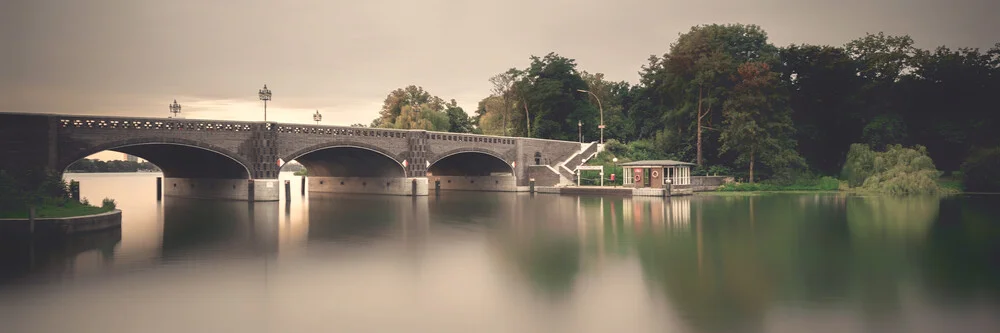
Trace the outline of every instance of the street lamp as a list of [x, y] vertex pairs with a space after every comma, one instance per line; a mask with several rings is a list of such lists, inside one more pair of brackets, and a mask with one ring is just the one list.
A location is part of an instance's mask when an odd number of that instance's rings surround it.
[[602, 104], [599, 98], [595, 94], [588, 90], [579, 89], [576, 91], [588, 93], [591, 95], [598, 101], [600, 113], [600, 125], [598, 126], [600, 130], [600, 143], [603, 144], [603, 131], [605, 127], [604, 123], [603, 122], [603, 109]]
[[170, 112], [174, 114], [173, 118], [176, 118], [178, 113], [180, 113], [181, 109], [181, 105], [177, 103], [176, 98], [173, 103], [168, 105]]
[[578, 120], [578, 130], [579, 142], [582, 143], [582, 121]]
[[313, 116], [313, 120], [317, 123], [317, 126], [322, 119], [322, 115], [319, 112], [317, 109]]
[[264, 120], [266, 123], [266, 113], [267, 101], [271, 100], [272, 94], [271, 90], [269, 90], [265, 84], [262, 89], [259, 90], [259, 99], [263, 101], [264, 103]]

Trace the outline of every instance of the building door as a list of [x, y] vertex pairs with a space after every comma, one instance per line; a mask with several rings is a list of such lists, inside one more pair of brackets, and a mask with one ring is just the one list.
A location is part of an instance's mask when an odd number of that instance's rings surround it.
[[650, 187], [651, 185], [651, 170], [653, 169], [648, 168], [644, 169], [643, 168], [644, 173], [643, 182], [643, 187]]

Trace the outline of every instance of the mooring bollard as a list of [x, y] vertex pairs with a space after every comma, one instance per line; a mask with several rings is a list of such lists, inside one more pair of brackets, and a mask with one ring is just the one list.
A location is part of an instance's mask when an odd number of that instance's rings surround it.
[[71, 180], [69, 185], [70, 191], [70, 195], [71, 199], [73, 199], [77, 201], [80, 201], [80, 189], [79, 182], [74, 180]]
[[438, 195], [439, 195], [440, 189], [440, 179], [436, 179], [438, 180], [435, 180], [435, 194]]
[[156, 177], [156, 200], [161, 202], [162, 198], [162, 177]]
[[291, 199], [290, 180], [285, 180], [284, 182], [285, 196], [286, 203], [290, 203]]
[[253, 179], [248, 179], [248, 202], [252, 203], [253, 202], [255, 201], [255, 192], [254, 183]]
[[306, 195], [306, 177], [304, 174], [301, 178], [301, 195], [304, 196]]
[[529, 192], [532, 194], [536, 193], [535, 192], [535, 180], [536, 179], [532, 178], [529, 181]]

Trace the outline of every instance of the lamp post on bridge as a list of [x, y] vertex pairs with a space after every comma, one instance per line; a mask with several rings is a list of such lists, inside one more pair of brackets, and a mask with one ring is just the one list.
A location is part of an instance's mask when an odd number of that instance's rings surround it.
[[576, 91], [587, 93], [591, 95], [598, 101], [600, 113], [600, 123], [598, 127], [599, 127], [600, 131], [600, 143], [603, 144], [603, 133], [605, 126], [603, 122], [603, 109], [602, 104], [600, 100], [597, 96], [597, 95], [588, 90], [579, 89]]
[[269, 90], [265, 84], [262, 89], [259, 90], [259, 99], [263, 101], [264, 103], [264, 120], [266, 123], [266, 113], [267, 101], [271, 100], [272, 95], [271, 90]]
[[316, 111], [313, 115], [313, 120], [316, 122], [317, 126], [322, 119], [322, 116], [317, 109]]
[[172, 118], [176, 118], [178, 113], [180, 113], [181, 109], [181, 105], [177, 103], [176, 99], [175, 99], [172, 104], [168, 105], [170, 112], [174, 114]]
[[582, 143], [582, 121], [578, 120], [578, 138], [580, 143]]

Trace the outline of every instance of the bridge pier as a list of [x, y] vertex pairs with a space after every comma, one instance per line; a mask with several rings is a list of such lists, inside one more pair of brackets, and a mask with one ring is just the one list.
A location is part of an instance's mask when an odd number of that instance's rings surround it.
[[517, 192], [517, 180], [515, 176], [511, 175], [500, 175], [498, 176], [430, 176], [436, 181], [440, 181], [440, 190], [488, 191], [495, 192]]
[[370, 194], [403, 195], [407, 196], [414, 195], [413, 181], [416, 181], [416, 196], [428, 196], [428, 178], [423, 177], [330, 177], [311, 176], [307, 178], [309, 192], [342, 193]]
[[163, 178], [163, 192], [165, 196], [206, 199], [249, 200], [250, 191], [249, 186], [253, 186], [254, 201], [279, 201], [279, 185], [277, 179], [255, 179], [252, 183], [244, 179], [220, 179], [198, 178]]

